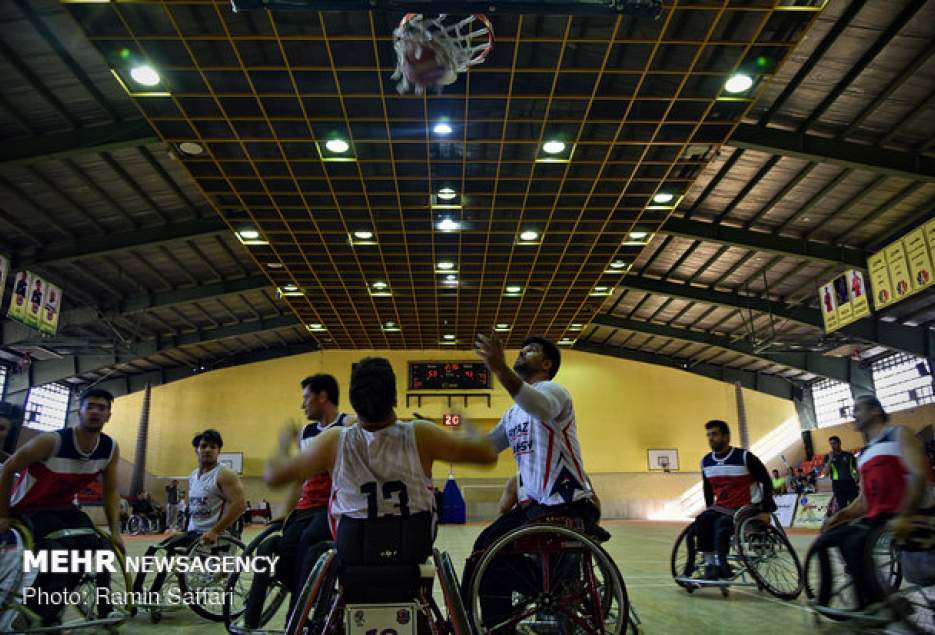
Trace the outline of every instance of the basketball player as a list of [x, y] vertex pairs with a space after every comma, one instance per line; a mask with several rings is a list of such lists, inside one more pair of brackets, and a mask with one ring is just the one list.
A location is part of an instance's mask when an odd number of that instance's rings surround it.
[[[918, 439], [907, 427], [888, 425], [889, 417], [878, 399], [871, 395], [862, 395], [855, 400], [854, 413], [854, 426], [869, 441], [858, 457], [860, 493], [855, 501], [827, 520], [815, 545], [815, 549], [839, 548], [853, 579], [859, 606], [863, 608], [883, 599], [884, 591], [880, 587], [875, 570], [868, 571], [865, 562], [866, 540], [873, 530], [890, 522], [897, 540], [908, 538], [912, 528], [912, 520], [919, 510], [932, 505], [929, 466]], [[819, 591], [819, 602], [826, 604], [829, 598], [832, 581], [823, 575], [822, 587]]]
[[333, 426], [320, 434], [295, 457], [274, 457], [266, 466], [265, 479], [270, 486], [278, 486], [307, 479], [324, 471], [330, 472], [332, 481], [330, 512], [339, 555], [345, 560], [355, 557], [343, 548], [348, 544], [346, 533], [361, 527], [357, 522], [344, 523], [344, 519], [369, 522], [385, 517], [426, 518], [424, 535], [403, 534], [407, 545], [396, 545], [396, 551], [410, 553], [420, 562], [428, 557], [434, 537], [435, 500], [431, 479], [433, 462], [438, 461], [458, 463], [491, 464], [497, 460], [492, 442], [479, 435], [447, 432], [432, 422], [419, 420], [408, 422], [399, 421], [395, 411], [397, 401], [396, 378], [389, 361], [384, 358], [369, 357], [361, 360], [353, 370], [349, 392], [351, 404], [358, 416], [358, 424], [350, 427]]
[[[195, 449], [198, 466], [189, 476], [188, 507], [189, 519], [186, 531], [171, 536], [157, 545], [171, 552], [182, 552], [198, 541], [207, 546], [214, 545], [222, 534], [233, 526], [246, 509], [245, 496], [240, 478], [235, 472], [218, 462], [218, 457], [224, 443], [218, 430], [209, 429], [193, 437], [192, 444]], [[160, 571], [154, 580], [151, 591], [159, 592], [167, 574]], [[134, 591], [140, 591], [144, 576], [138, 576]], [[156, 550], [155, 545], [146, 552], [150, 555]]]
[[[576, 432], [575, 413], [571, 397], [567, 390], [553, 380], [561, 364], [560, 352], [553, 342], [541, 337], [530, 337], [525, 340], [511, 369], [506, 362], [503, 343], [493, 332], [490, 337], [477, 335], [474, 350], [516, 402], [503, 416], [489, 436], [498, 453], [511, 446], [518, 469], [517, 491], [522, 493], [521, 504], [504, 513], [481, 533], [475, 542], [472, 555], [467, 559], [462, 580], [463, 595], [467, 597], [476, 563], [483, 551], [507, 532], [544, 516], [566, 516], [581, 519], [588, 528], [595, 526], [600, 515], [585, 471]], [[492, 618], [509, 612], [512, 580], [508, 572], [486, 576], [481, 600], [486, 617]]]
[[[39, 434], [17, 450], [3, 466], [0, 476], [0, 492], [13, 492], [10, 496], [0, 494], [0, 535], [7, 531], [13, 518], [17, 519], [29, 527], [35, 542], [47, 548], [68, 549], [97, 549], [100, 541], [97, 536], [85, 536], [57, 539], [54, 544], [42, 538], [64, 529], [94, 528], [94, 524], [88, 516], [73, 504], [77, 493], [101, 476], [103, 480], [103, 497], [105, 512], [112, 540], [124, 551], [120, 530], [120, 511], [117, 484], [118, 447], [116, 441], [101, 431], [111, 415], [112, 394], [102, 389], [90, 389], [79, 397], [79, 422], [77, 426]], [[32, 586], [45, 592], [68, 591], [77, 583], [81, 573], [56, 574], [41, 572]], [[41, 617], [45, 626], [54, 623], [62, 608], [58, 605], [29, 605]]]
[[757, 505], [759, 512], [772, 512], [776, 510], [772, 495], [773, 487], [768, 471], [760, 460], [751, 451], [730, 446], [730, 431], [727, 423], [720, 420], [710, 420], [705, 425], [708, 442], [712, 452], [704, 456], [701, 462], [705, 502], [707, 507], [695, 520], [696, 536], [705, 560], [705, 579], [729, 579], [734, 576], [727, 560], [730, 540], [734, 530], [734, 513], [741, 508], [750, 505]]

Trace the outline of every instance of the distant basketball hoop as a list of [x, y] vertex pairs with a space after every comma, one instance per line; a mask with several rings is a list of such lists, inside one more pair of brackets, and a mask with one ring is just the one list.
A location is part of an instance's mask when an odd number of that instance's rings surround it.
[[668, 456], [659, 456], [658, 459], [658, 464], [661, 469], [666, 473], [670, 473], [670, 461]]
[[677, 449], [649, 449], [647, 452], [647, 463], [649, 471], [660, 471], [667, 473], [679, 470], [678, 453]]

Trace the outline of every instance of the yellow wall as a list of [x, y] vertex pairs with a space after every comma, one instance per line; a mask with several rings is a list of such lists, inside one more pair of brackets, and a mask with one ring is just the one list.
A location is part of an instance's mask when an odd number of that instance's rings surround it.
[[[195, 457], [190, 442], [193, 435], [207, 427], [219, 428], [225, 438], [225, 451], [243, 451], [246, 475], [260, 475], [265, 458], [273, 450], [280, 426], [290, 418], [301, 421], [300, 379], [320, 371], [335, 375], [341, 388], [341, 408], [351, 409], [346, 397], [352, 363], [369, 353], [388, 357], [397, 373], [400, 417], [409, 418], [414, 411], [437, 420], [447, 408], [447, 401], [437, 396], [406, 406], [407, 361], [415, 360], [473, 359], [469, 351], [330, 351], [300, 355], [207, 373], [153, 388], [147, 470], [156, 475], [186, 475], [194, 466]], [[640, 472], [647, 470], [647, 448], [678, 448], [682, 471], [696, 471], [699, 459], [707, 449], [702, 423], [716, 417], [730, 422], [737, 438], [734, 386], [678, 370], [563, 349], [563, 366], [557, 378], [573, 395], [586, 468], [591, 473]], [[751, 443], [776, 426], [794, 416], [793, 403], [745, 389]], [[119, 441], [123, 456], [132, 462], [143, 394], [135, 393], [118, 399], [107, 431]], [[452, 404], [484, 429], [489, 429], [512, 402], [500, 388], [493, 390], [490, 409], [483, 398], [473, 398], [466, 409], [459, 399]], [[512, 457], [505, 452], [495, 470], [456, 468], [458, 478], [505, 476], [513, 471]], [[435, 478], [445, 477], [446, 466], [436, 466]]]

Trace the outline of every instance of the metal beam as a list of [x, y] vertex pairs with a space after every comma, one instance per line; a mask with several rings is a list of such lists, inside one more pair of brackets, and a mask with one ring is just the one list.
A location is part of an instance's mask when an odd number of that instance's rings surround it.
[[665, 223], [660, 231], [670, 235], [745, 248], [757, 251], [861, 269], [866, 270], [866, 254], [861, 250], [814, 241], [806, 240], [729, 226], [723, 224], [699, 221], [676, 217], [670, 217]]
[[668, 326], [663, 324], [623, 318], [606, 314], [599, 314], [592, 320], [592, 324], [648, 334], [689, 342], [707, 345], [761, 360], [770, 363], [782, 365], [795, 370], [825, 377], [848, 383], [861, 375], [852, 368], [856, 363], [846, 358], [830, 357], [812, 351], [790, 352], [771, 352], [767, 350], [759, 351], [752, 343], [739, 340], [733, 340], [729, 337], [709, 332]]
[[214, 283], [204, 284], [192, 287], [161, 292], [154, 292], [130, 297], [120, 304], [118, 309], [120, 313], [126, 314], [208, 300], [226, 295], [246, 292], [271, 286], [269, 279], [261, 274], [244, 278], [229, 280], [222, 280]]
[[100, 370], [169, 351], [181, 347], [272, 330], [296, 326], [301, 323], [291, 314], [235, 324], [214, 329], [202, 330], [170, 336], [163, 336], [133, 344], [128, 350], [68, 356], [58, 359], [44, 360], [35, 362], [30, 366], [34, 384], [38, 385], [66, 380], [87, 373], [96, 372]]
[[741, 123], [735, 130], [727, 145], [734, 147], [842, 166], [915, 181], [935, 182], [935, 158], [916, 153], [889, 150], [882, 152], [877, 146], [844, 141], [796, 132]]
[[733, 384], [738, 381], [746, 388], [785, 399], [792, 400], [796, 390], [802, 388], [804, 384], [773, 375], [705, 363], [693, 364], [686, 358], [677, 358], [649, 352], [617, 347], [609, 347], [587, 343], [573, 346], [575, 350], [651, 364], [659, 365], [703, 376], [708, 378]]
[[132, 249], [144, 248], [194, 238], [222, 234], [230, 230], [219, 218], [187, 221], [126, 232], [121, 232], [100, 236], [90, 236], [66, 242], [53, 243], [15, 258], [14, 267], [24, 268], [32, 266], [45, 266]]
[[[649, 293], [712, 305], [756, 311], [823, 330], [823, 321], [819, 310], [806, 306], [796, 306], [766, 298], [655, 279], [628, 275], [621, 282], [619, 286]], [[905, 326], [873, 317], [868, 317], [842, 328], [836, 333], [858, 340], [928, 358], [935, 349], [935, 330]]]
[[0, 147], [0, 168], [12, 165], [30, 164], [94, 153], [116, 150], [123, 148], [142, 146], [159, 142], [159, 138], [146, 121], [137, 119], [109, 124], [80, 128], [63, 132], [52, 133], [21, 139], [14, 139]]

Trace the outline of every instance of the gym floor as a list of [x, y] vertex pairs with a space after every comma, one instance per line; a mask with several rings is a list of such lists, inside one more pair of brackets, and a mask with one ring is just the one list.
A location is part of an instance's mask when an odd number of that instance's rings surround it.
[[[755, 590], [735, 589], [726, 600], [715, 590], [702, 590], [690, 595], [674, 584], [669, 573], [670, 552], [682, 524], [635, 521], [606, 521], [602, 523], [612, 534], [612, 538], [605, 546], [618, 565], [626, 582], [630, 597], [642, 622], [642, 633], [657, 635], [703, 633], [708, 634], [793, 635], [819, 632], [828, 633], [852, 632], [828, 623], [817, 629], [812, 614], [806, 610], [803, 596], [794, 602], [782, 602]], [[226, 632], [221, 625], [208, 623], [187, 609], [166, 614], [158, 625], [150, 624], [144, 614], [121, 627], [120, 632], [131, 634], [174, 633], [190, 635]], [[442, 525], [435, 546], [449, 552], [459, 572], [476, 536], [484, 525], [479, 522], [464, 526]], [[802, 559], [815, 534], [797, 533], [789, 537]], [[141, 554], [153, 540], [129, 538], [126, 544], [131, 554]], [[245, 531], [245, 542], [249, 541], [261, 528], [254, 526]]]

